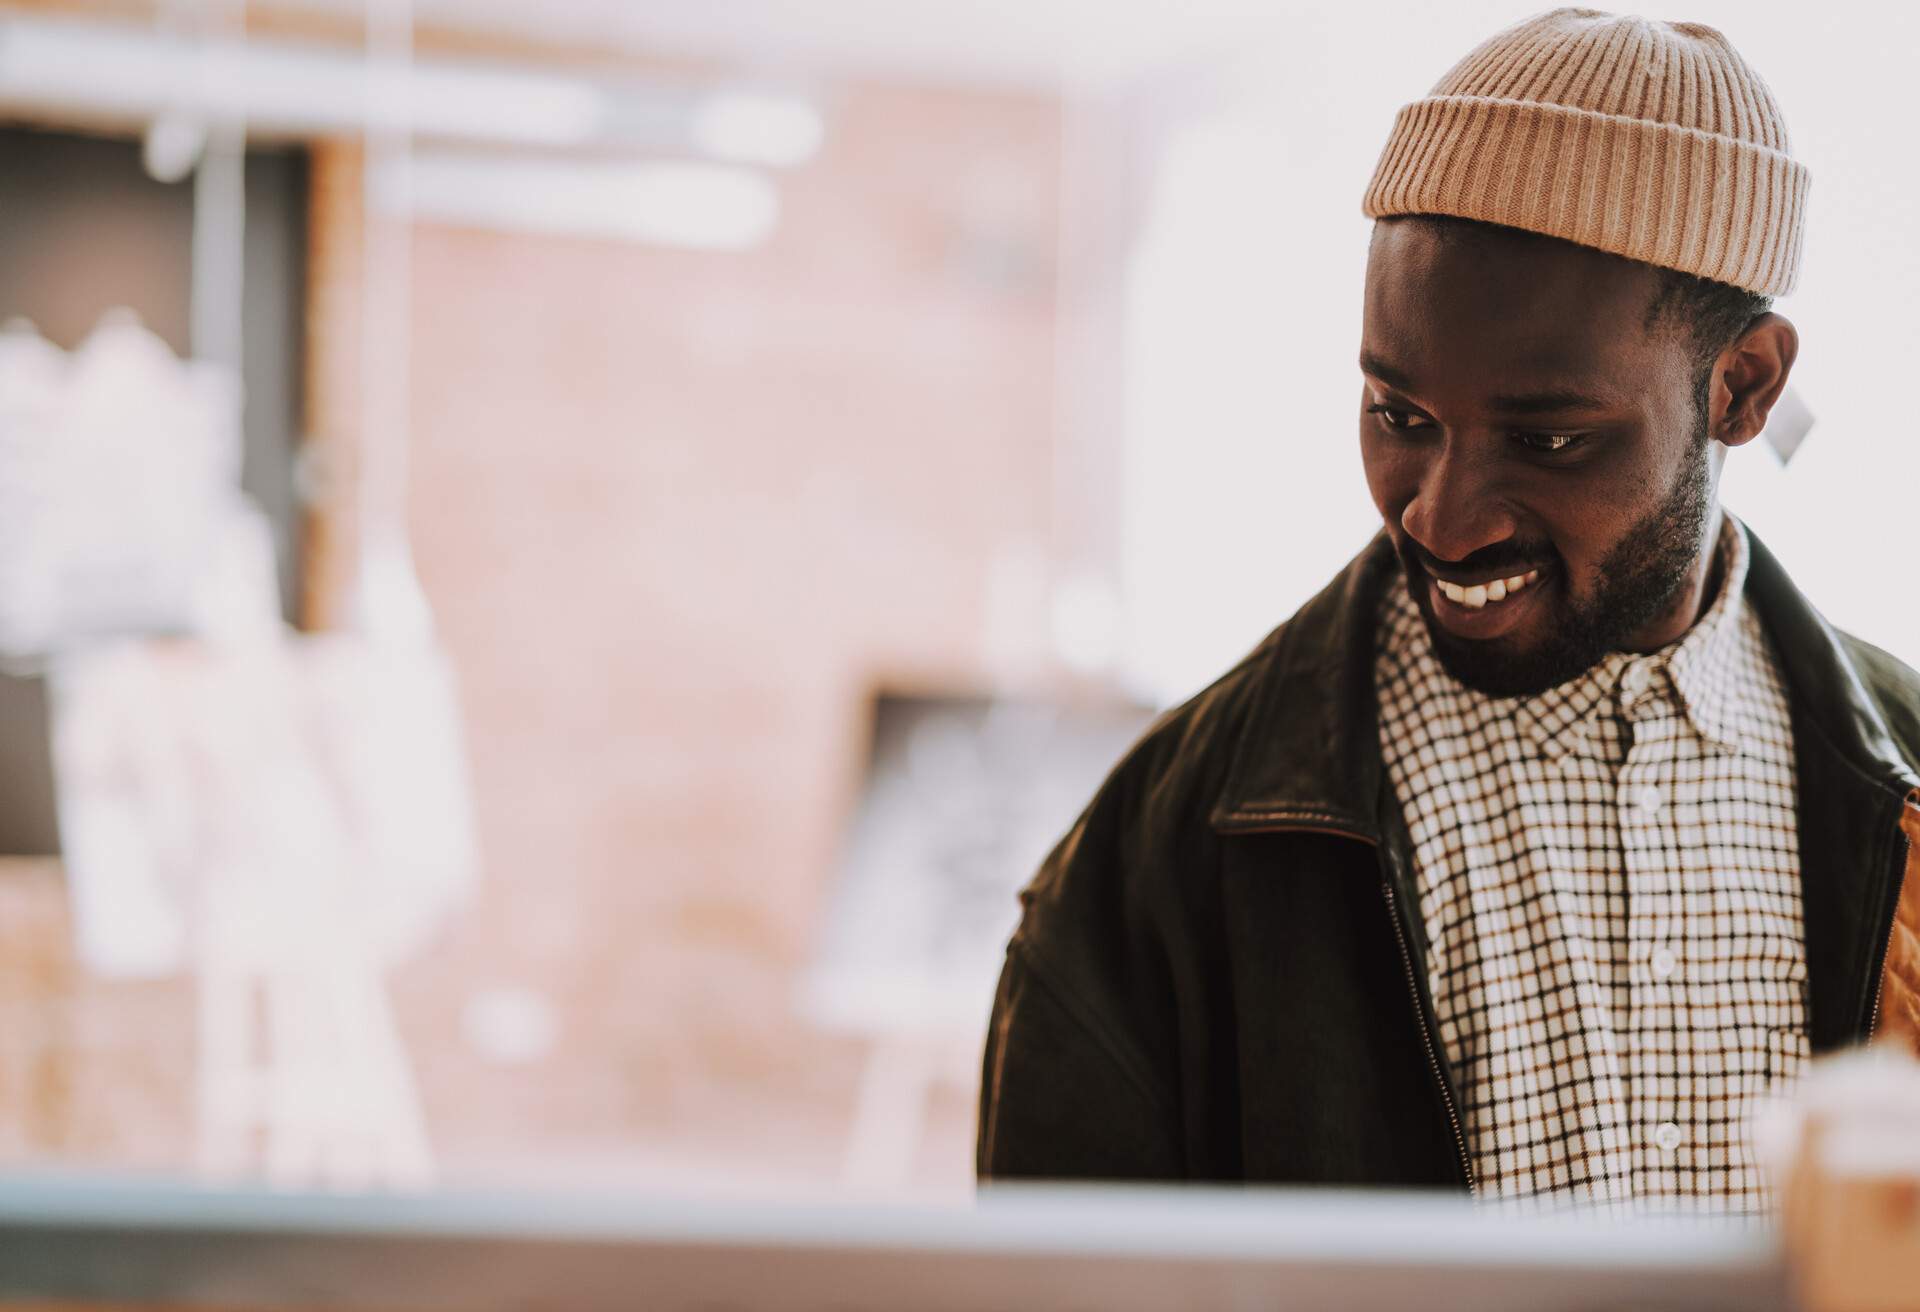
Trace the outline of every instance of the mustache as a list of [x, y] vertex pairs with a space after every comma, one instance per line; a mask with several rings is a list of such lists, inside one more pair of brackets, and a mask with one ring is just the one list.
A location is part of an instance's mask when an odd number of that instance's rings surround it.
[[1500, 542], [1472, 553], [1469, 557], [1453, 561], [1443, 561], [1410, 539], [1400, 545], [1398, 553], [1408, 568], [1417, 567], [1426, 574], [1445, 573], [1477, 574], [1482, 573], [1520, 574], [1532, 569], [1550, 567], [1557, 555], [1547, 543]]

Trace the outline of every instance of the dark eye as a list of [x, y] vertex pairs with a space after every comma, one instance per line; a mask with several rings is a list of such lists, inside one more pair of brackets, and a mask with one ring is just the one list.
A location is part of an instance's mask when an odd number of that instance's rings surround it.
[[1395, 429], [1408, 429], [1432, 426], [1431, 422], [1410, 412], [1387, 406], [1375, 404], [1367, 407], [1367, 413], [1381, 416], [1382, 421], [1387, 427]]
[[1585, 438], [1581, 435], [1542, 433], [1522, 433], [1516, 435], [1523, 444], [1533, 451], [1545, 454], [1558, 454], [1579, 445]]

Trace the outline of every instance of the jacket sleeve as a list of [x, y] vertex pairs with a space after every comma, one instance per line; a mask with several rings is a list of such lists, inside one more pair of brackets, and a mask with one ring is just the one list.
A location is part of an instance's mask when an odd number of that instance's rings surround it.
[[1177, 1120], [1169, 1099], [1156, 1090], [1145, 1072], [1058, 973], [1041, 964], [1018, 936], [1010, 946], [993, 1005], [984, 1061], [976, 1159], [979, 1179], [1173, 1180], [1184, 1177]]
[[1209, 853], [1179, 845], [1199, 810], [1184, 790], [1169, 786], [1168, 760], [1182, 741], [1163, 718], [1118, 764], [1021, 894], [1022, 919], [1010, 942], [993, 1003], [983, 1063], [975, 1168], [980, 1180], [1017, 1179], [1169, 1181], [1200, 1177], [1212, 1168], [1198, 1159], [1184, 1099], [1194, 1096], [1186, 1064], [1203, 1021], [1190, 1015], [1182, 1026], [1181, 965], [1193, 957], [1184, 890], [1191, 881], [1172, 877], [1206, 869]]

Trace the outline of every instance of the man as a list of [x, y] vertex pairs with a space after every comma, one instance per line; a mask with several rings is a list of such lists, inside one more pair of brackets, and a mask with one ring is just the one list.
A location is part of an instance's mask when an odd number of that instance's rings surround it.
[[1920, 678], [1887, 655], [1829, 628], [1755, 537], [1716, 505], [1723, 457], [1760, 434], [1792, 371], [1799, 339], [1769, 300], [1794, 286], [1807, 184], [1767, 87], [1713, 29], [1561, 8], [1498, 33], [1399, 116], [1364, 203], [1376, 223], [1366, 273], [1360, 430], [1366, 476], [1385, 530], [1335, 581], [1214, 686], [1163, 719], [1119, 766], [1030, 886], [996, 999], [984, 1071], [977, 1167], [982, 1175], [1456, 1186], [1490, 1197], [1551, 1198], [1637, 1208], [1753, 1210], [1766, 1198], [1740, 1128], [1753, 1097], [1796, 1076], [1808, 1057], [1920, 1015], [1920, 861], [1907, 865], [1920, 824]]

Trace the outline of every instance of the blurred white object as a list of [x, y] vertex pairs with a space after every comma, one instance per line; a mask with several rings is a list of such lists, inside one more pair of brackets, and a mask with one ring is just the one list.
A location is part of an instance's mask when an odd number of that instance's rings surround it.
[[1756, 1149], [1778, 1182], [1783, 1199], [1783, 1230], [1802, 1302], [1815, 1312], [1906, 1312], [1920, 1306], [1920, 1067], [1901, 1036], [1816, 1062], [1792, 1099], [1770, 1103], [1756, 1119]]
[[207, 124], [199, 118], [177, 112], [167, 112], [156, 117], [148, 126], [142, 141], [142, 163], [149, 176], [162, 183], [177, 183], [187, 178], [199, 163], [207, 146]]
[[528, 1065], [549, 1056], [558, 1038], [558, 1023], [551, 1003], [540, 993], [522, 986], [500, 985], [476, 991], [468, 1000], [463, 1010], [463, 1028], [469, 1045], [488, 1060], [501, 1065]]
[[70, 356], [21, 326], [0, 333], [0, 655], [43, 662], [48, 675], [59, 820], [80, 960], [107, 977], [152, 977], [194, 970], [199, 988], [200, 1160], [207, 1171], [233, 1176], [260, 1166], [279, 1185], [424, 1184], [432, 1171], [424, 1124], [383, 975], [418, 947], [473, 884], [476, 865], [462, 740], [451, 671], [430, 639], [393, 644], [291, 636], [282, 626], [270, 529], [241, 493], [240, 390], [230, 370], [182, 361], [127, 314], [113, 314]]
[[36, 632], [48, 628], [56, 605], [57, 582], [40, 564], [50, 549], [43, 545], [36, 556], [34, 544], [47, 544], [57, 530], [57, 449], [50, 436], [56, 430], [66, 379], [66, 354], [43, 339], [29, 322], [15, 319], [0, 330], [0, 657], [33, 648]]
[[1794, 387], [1788, 386], [1778, 399], [1769, 416], [1761, 435], [1783, 466], [1789, 463], [1814, 425], [1814, 416]]
[[[179, 359], [128, 312], [115, 311], [69, 356], [24, 328], [0, 332], [0, 657], [36, 658], [87, 640], [144, 633], [193, 631], [199, 594], [252, 511], [238, 490], [242, 455], [239, 384], [229, 371]], [[260, 600], [277, 615], [278, 599], [271, 590]]]
[[261, 1131], [268, 1178], [286, 1186], [426, 1183], [431, 1169], [423, 1120], [385, 985], [386, 970], [413, 953], [465, 896], [476, 874], [465, 761], [450, 669], [432, 647], [378, 647], [352, 638], [240, 634], [228, 642], [122, 642], [61, 658], [50, 669], [60, 815], [81, 958], [93, 969], [118, 977], [196, 970], [200, 988], [201, 1161], [206, 1171], [223, 1177], [248, 1173]]
[[[469, 894], [477, 869], [464, 749], [451, 671], [438, 651], [410, 645], [388, 649], [336, 636], [277, 637], [253, 644], [117, 643], [59, 660], [49, 670], [62, 841], [75, 904], [78, 951], [89, 968], [112, 977], [151, 977], [185, 969], [189, 947], [177, 926], [205, 901], [208, 882], [244, 851], [246, 897], [266, 890], [289, 905], [320, 896], [348, 903], [374, 960], [384, 968], [409, 958]], [[339, 853], [338, 861], [314, 861], [322, 849]]]

